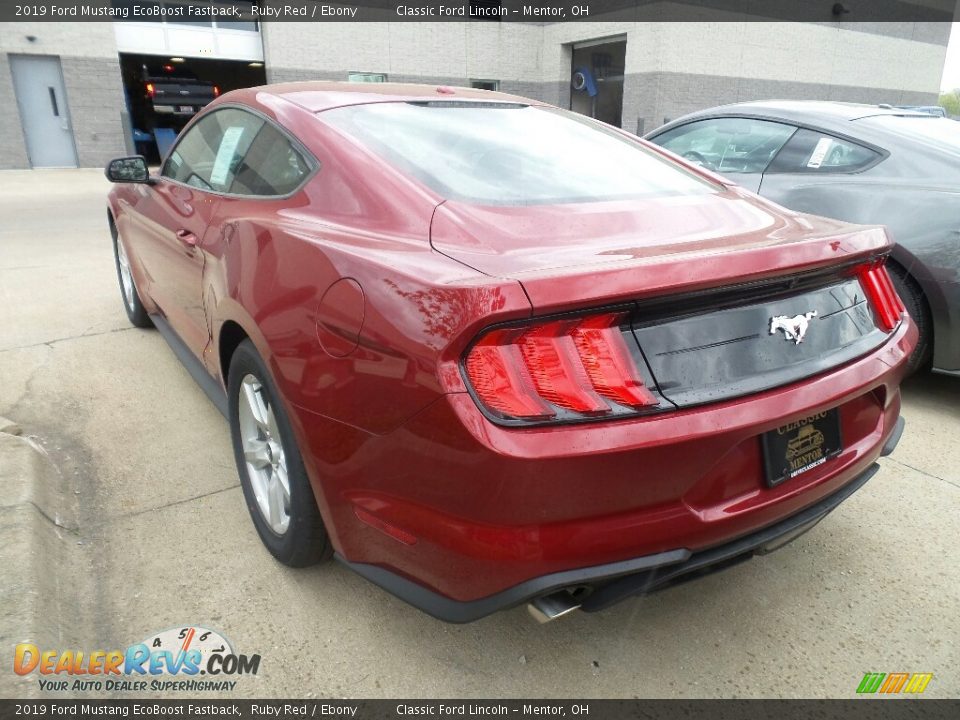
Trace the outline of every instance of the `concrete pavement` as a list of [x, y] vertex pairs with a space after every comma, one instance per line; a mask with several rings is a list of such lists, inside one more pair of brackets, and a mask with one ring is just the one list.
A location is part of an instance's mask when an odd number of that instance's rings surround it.
[[[0, 505], [0, 547], [31, 547], [43, 554], [29, 564], [12, 551], [0, 556], [0, 583], [18, 611], [0, 613], [0, 697], [37, 692], [36, 675], [24, 682], [10, 671], [14, 643], [30, 640], [48, 648], [122, 649], [162, 629], [193, 623], [221, 630], [241, 652], [263, 656], [258, 676], [239, 679], [235, 696], [449, 697], [852, 697], [864, 672], [934, 672], [926, 696], [960, 696], [960, 566], [957, 548], [960, 524], [960, 380], [933, 376], [915, 378], [905, 389], [906, 434], [896, 454], [882, 461], [882, 471], [818, 527], [785, 549], [713, 576], [593, 615], [578, 614], [547, 626], [536, 625], [521, 607], [466, 626], [444, 625], [414, 610], [336, 564], [296, 571], [276, 564], [261, 546], [242, 502], [225, 422], [177, 361], [157, 332], [131, 329], [122, 310], [106, 223], [106, 183], [100, 171], [0, 172], [0, 410], [47, 452], [54, 474], [36, 481], [55, 486], [63, 527], [31, 514], [29, 500]], [[26, 476], [4, 443], [0, 445], [0, 478], [5, 494]]]

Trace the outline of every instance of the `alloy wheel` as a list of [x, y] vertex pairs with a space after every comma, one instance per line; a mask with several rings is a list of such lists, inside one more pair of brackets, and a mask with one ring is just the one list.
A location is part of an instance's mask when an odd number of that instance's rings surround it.
[[240, 438], [247, 471], [258, 507], [264, 519], [274, 533], [283, 536], [290, 524], [290, 488], [286, 457], [273, 407], [262, 383], [252, 374], [246, 374], [240, 385], [238, 406]]
[[131, 271], [129, 261], [121, 240], [117, 238], [116, 242], [117, 256], [120, 273], [121, 285], [125, 303], [132, 310], [134, 307], [134, 285]]

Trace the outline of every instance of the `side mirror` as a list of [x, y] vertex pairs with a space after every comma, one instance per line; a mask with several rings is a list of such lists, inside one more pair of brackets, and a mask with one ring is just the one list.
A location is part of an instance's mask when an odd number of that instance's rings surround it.
[[145, 158], [142, 155], [112, 159], [105, 168], [105, 174], [108, 180], [114, 183], [152, 183]]

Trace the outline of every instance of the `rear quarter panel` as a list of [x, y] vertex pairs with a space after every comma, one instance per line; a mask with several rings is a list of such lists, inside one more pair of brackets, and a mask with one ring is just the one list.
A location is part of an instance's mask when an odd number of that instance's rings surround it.
[[[210, 232], [203, 280], [213, 342], [205, 358], [209, 371], [222, 377], [218, 338], [226, 321], [236, 322], [247, 332], [269, 363], [289, 404], [377, 435], [389, 432], [448, 390], [463, 390], [450, 345], [492, 315], [526, 316], [531, 308], [518, 283], [484, 277], [430, 249], [429, 231], [432, 214], [439, 200], [387, 167], [369, 153], [336, 135], [309, 114], [279, 116], [319, 161], [320, 168], [300, 191], [286, 199], [224, 198], [218, 212], [221, 232]], [[357, 291], [327, 294], [333, 285], [344, 279]]]

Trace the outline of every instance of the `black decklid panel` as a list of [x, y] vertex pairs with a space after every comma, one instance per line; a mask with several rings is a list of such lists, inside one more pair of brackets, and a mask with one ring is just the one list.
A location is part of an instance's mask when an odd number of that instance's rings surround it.
[[[721, 309], [703, 307], [672, 318], [650, 317], [641, 307], [634, 325], [634, 333], [663, 395], [680, 407], [732, 398], [788, 384], [819, 373], [862, 356], [883, 342], [887, 335], [877, 327], [865, 294], [857, 278], [848, 278], [828, 285]], [[802, 330], [802, 341], [796, 341]]]

